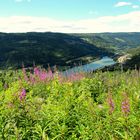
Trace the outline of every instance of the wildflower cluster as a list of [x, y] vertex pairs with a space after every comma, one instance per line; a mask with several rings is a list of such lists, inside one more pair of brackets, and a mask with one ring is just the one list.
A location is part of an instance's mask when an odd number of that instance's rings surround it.
[[111, 93], [108, 98], [109, 111], [109, 114], [112, 114], [115, 108], [115, 104], [113, 100]]
[[20, 93], [20, 97], [19, 95], [20, 101], [21, 101], [25, 100], [26, 94], [26, 90], [24, 89], [23, 88], [21, 92]]
[[[140, 113], [139, 109], [140, 103], [138, 98], [140, 86], [138, 78], [133, 78], [134, 74], [129, 76], [126, 72], [120, 76], [118, 73], [103, 72], [105, 73], [95, 73], [91, 75], [80, 73], [72, 73], [65, 76], [63, 72], [53, 72], [50, 70], [41, 69], [40, 67], [35, 67], [33, 68], [20, 70], [11, 74], [10, 72], [4, 76], [0, 75], [0, 123], [0, 140], [31, 139], [39, 140], [43, 139], [74, 140], [80, 139], [83, 140], [118, 139], [116, 140], [125, 139], [139, 139], [139, 134], [140, 126], [139, 119]], [[126, 88], [128, 94], [122, 94]], [[135, 82], [132, 89], [132, 80]], [[105, 95], [108, 90], [109, 92], [108, 96]], [[106, 78], [108, 80], [102, 80]], [[127, 78], [127, 84], [125, 82]]]
[[124, 98], [121, 104], [121, 107], [122, 111], [126, 117], [129, 113], [130, 111], [130, 105], [129, 100], [126, 94], [124, 94]]
[[[53, 79], [54, 75], [51, 70], [50, 68], [49, 71], [48, 71], [44, 69], [38, 68], [40, 67], [36, 67], [33, 69], [33, 73], [31, 72], [30, 72], [27, 74], [26, 70], [25, 69], [24, 67], [22, 70], [25, 81], [27, 81], [31, 83], [32, 84], [34, 84], [38, 82], [42, 82], [49, 81]], [[30, 76], [28, 76], [26, 75], [29, 75]]]

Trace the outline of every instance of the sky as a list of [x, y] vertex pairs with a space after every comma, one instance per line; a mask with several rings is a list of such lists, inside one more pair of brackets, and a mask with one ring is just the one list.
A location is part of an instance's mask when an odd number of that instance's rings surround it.
[[53, 32], [74, 33], [87, 33], [110, 32], [140, 32], [140, 0], [0, 0], [0, 32], [49, 32]]

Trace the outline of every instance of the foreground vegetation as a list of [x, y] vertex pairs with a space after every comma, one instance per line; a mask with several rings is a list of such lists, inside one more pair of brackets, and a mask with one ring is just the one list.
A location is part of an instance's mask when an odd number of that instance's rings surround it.
[[43, 69], [38, 68], [28, 71], [24, 69], [21, 71], [7, 71], [9, 72], [2, 71], [0, 74], [0, 133], [0, 139], [5, 140], [70, 140], [118, 140], [122, 139], [127, 140], [140, 139], [140, 123], [139, 119], [140, 113], [140, 74], [138, 71], [118, 72], [97, 72], [92, 74], [74, 73], [66, 77], [56, 71], [54, 75], [51, 70], [47, 71]]

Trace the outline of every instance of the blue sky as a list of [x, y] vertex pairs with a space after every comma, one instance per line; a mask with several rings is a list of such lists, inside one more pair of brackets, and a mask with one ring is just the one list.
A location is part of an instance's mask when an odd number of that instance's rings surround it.
[[[0, 0], [0, 20], [3, 24], [6, 22], [8, 23], [5, 25], [0, 25], [0, 31], [11, 32], [23, 32], [24, 30], [19, 28], [25, 26], [26, 28], [28, 29], [24, 31], [38, 31], [37, 29], [41, 29], [39, 31], [73, 32], [90, 32], [90, 29], [86, 30], [88, 24], [91, 28], [92, 26], [92, 22], [94, 27], [98, 25], [98, 28], [102, 28], [102, 30], [96, 30], [98, 29], [96, 28], [92, 28], [91, 32], [101, 32], [113, 30], [111, 31], [114, 32], [121, 31], [124, 26], [124, 31], [128, 31], [125, 27], [127, 24], [131, 28], [138, 24], [136, 20], [137, 20], [140, 14], [140, 0]], [[135, 16], [134, 23], [130, 25], [130, 21], [133, 16], [131, 15], [134, 14]], [[40, 23], [39, 25], [39, 20], [46, 23], [46, 26]], [[125, 17], [124, 17], [125, 21], [122, 21], [122, 20], [121, 16], [125, 16]], [[15, 25], [12, 24], [13, 20], [15, 20]], [[105, 23], [105, 22], [107, 18], [109, 23]], [[78, 28], [78, 24], [83, 25], [79, 27]], [[27, 23], [31, 23], [27, 27]], [[119, 22], [121, 27], [119, 29]], [[118, 18], [117, 22], [116, 23], [116, 18]], [[26, 25], [22, 24], [26, 22]], [[113, 28], [109, 29], [109, 26]], [[52, 22], [54, 26], [51, 25]], [[105, 28], [106, 26], [106, 30], [103, 30]], [[126, 19], [125, 19], [126, 16], [128, 18]], [[70, 29], [66, 29], [66, 28], [66, 27]], [[118, 28], [117, 30], [114, 28]]]
[[[128, 6], [116, 7], [114, 7], [114, 6], [121, 1], [115, 0], [1, 0], [0, 3], [0, 16], [45, 16], [53, 18], [62, 19], [81, 19], [94, 18], [104, 16], [115, 15], [127, 13], [134, 10], [140, 10], [140, 8], [132, 8], [132, 5]], [[133, 3], [133, 5], [140, 5], [140, 1], [138, 0], [128, 0], [130, 1], [125, 0], [125, 2], [132, 3]]]

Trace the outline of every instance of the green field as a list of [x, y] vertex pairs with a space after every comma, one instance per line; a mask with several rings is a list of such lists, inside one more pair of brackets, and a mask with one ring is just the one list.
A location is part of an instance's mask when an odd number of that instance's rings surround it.
[[78, 73], [74, 73], [66, 77], [59, 73], [52, 73], [51, 70], [46, 71], [45, 69], [35, 68], [34, 69], [26, 72], [25, 69], [17, 71], [1, 71], [0, 74], [0, 133], [0, 139], [5, 140], [80, 140], [135, 140], [140, 140], [140, 123], [139, 119], [140, 113], [140, 74], [138, 71], [116, 72], [98, 72], [90, 74]]

